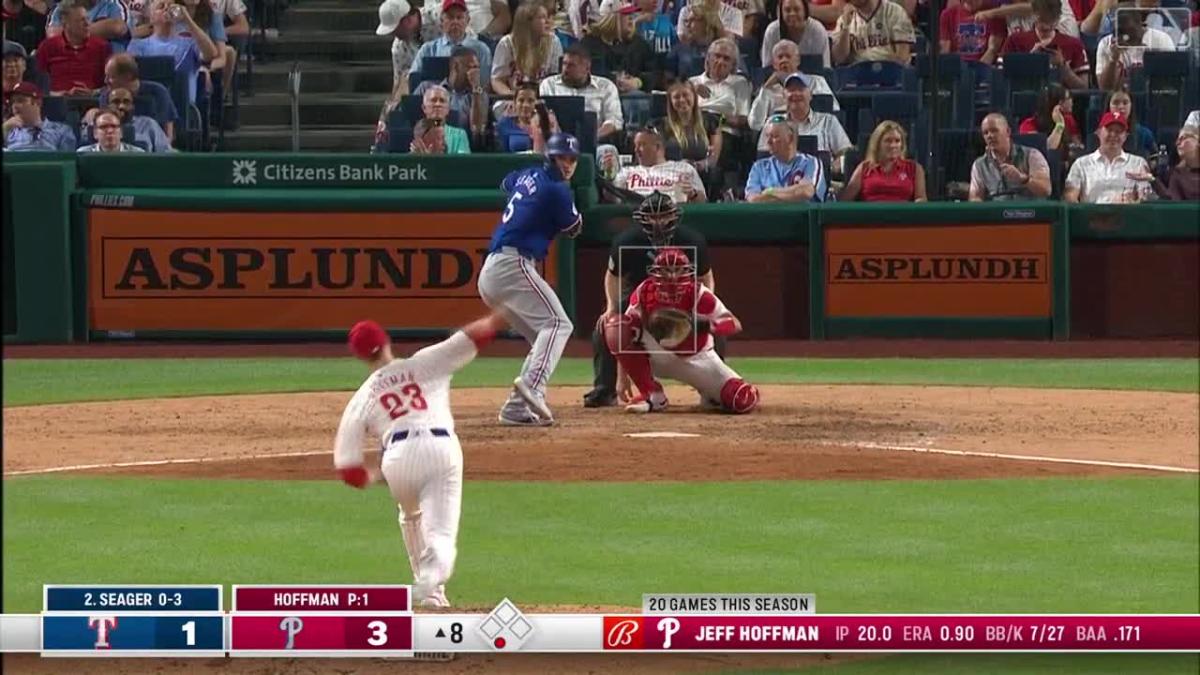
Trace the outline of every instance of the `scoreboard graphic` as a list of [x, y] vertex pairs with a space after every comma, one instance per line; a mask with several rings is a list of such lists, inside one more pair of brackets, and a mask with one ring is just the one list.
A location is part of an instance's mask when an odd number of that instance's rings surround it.
[[43, 611], [40, 615], [0, 615], [0, 652], [38, 652], [47, 657], [374, 657], [406, 658], [428, 654], [531, 652], [556, 653], [625, 652], [1200, 652], [1200, 615], [860, 615], [816, 614], [814, 596], [799, 594], [644, 595], [641, 614], [525, 614], [515, 602], [505, 597], [488, 614], [413, 613], [410, 587], [397, 585], [232, 585], [232, 611], [225, 610], [223, 585], [45, 585]]

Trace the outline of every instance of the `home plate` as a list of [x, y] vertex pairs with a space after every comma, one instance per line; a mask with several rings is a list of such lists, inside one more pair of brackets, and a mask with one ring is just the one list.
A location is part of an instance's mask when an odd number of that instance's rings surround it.
[[634, 438], [686, 438], [699, 437], [699, 434], [681, 432], [665, 431], [655, 431], [651, 432], [625, 433], [624, 436]]

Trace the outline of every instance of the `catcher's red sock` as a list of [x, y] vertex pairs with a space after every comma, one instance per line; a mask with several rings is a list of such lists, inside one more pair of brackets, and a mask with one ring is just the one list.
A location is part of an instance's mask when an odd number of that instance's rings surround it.
[[644, 396], [649, 396], [652, 392], [661, 391], [663, 387], [654, 379], [649, 355], [645, 353], [627, 352], [614, 355], [633, 383]]

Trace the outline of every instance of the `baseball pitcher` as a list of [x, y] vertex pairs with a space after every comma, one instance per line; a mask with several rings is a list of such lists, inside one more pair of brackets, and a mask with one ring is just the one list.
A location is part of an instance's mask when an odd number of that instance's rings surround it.
[[501, 184], [509, 199], [493, 237], [478, 282], [480, 296], [489, 307], [498, 312], [532, 345], [513, 388], [499, 415], [500, 424], [513, 426], [550, 426], [554, 416], [545, 401], [546, 386], [558, 363], [574, 328], [554, 290], [539, 274], [536, 265], [547, 256], [550, 243], [560, 232], [575, 238], [582, 229], [582, 219], [574, 204], [569, 182], [576, 169], [580, 148], [579, 141], [569, 134], [555, 133], [546, 142], [546, 165], [511, 172]]
[[668, 377], [692, 385], [704, 399], [718, 401], [724, 411], [739, 414], [751, 412], [759, 403], [759, 393], [756, 387], [747, 383], [718, 356], [713, 348], [713, 336], [729, 336], [741, 331], [741, 324], [714, 293], [697, 282], [695, 267], [681, 248], [669, 247], [660, 250], [649, 270], [649, 277], [634, 290], [625, 314], [609, 317], [604, 324], [607, 345], [640, 393], [626, 407], [627, 411], [638, 413], [658, 412], [667, 408], [667, 398], [656, 376]]
[[334, 449], [334, 465], [343, 482], [360, 489], [375, 481], [375, 475], [364, 466], [362, 443], [366, 436], [380, 439], [382, 451], [382, 475], [399, 509], [399, 523], [414, 579], [414, 603], [427, 607], [449, 607], [444, 587], [454, 568], [461, 506], [463, 458], [448, 400], [452, 374], [470, 362], [505, 326], [495, 314], [473, 322], [441, 343], [423, 348], [407, 359], [394, 359], [388, 335], [378, 323], [363, 320], [352, 327], [348, 340], [351, 353], [368, 364], [372, 372], [347, 404], [338, 429]]

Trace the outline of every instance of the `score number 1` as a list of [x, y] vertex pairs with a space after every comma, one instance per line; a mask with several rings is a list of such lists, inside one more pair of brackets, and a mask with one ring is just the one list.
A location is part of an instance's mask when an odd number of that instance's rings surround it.
[[195, 621], [188, 621], [181, 626], [181, 630], [186, 634], [186, 646], [195, 646], [196, 642], [195, 631]]

